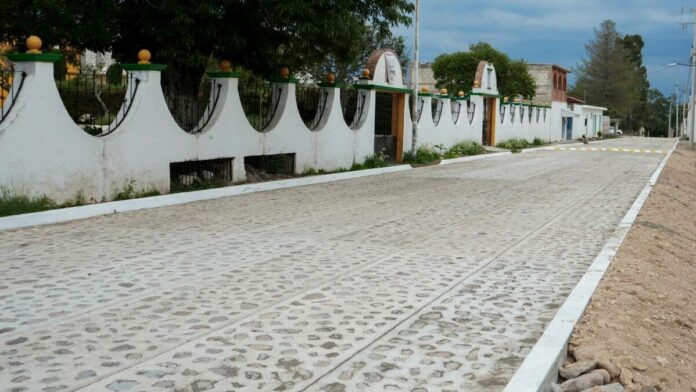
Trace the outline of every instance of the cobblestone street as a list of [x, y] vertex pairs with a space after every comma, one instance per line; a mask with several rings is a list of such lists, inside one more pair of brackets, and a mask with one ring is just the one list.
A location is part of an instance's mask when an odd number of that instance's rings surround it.
[[62, 224], [0, 232], [0, 391], [303, 391], [501, 391], [635, 199], [673, 143], [670, 139], [623, 139], [591, 144], [595, 147], [649, 149], [653, 152], [550, 150], [449, 165], [113, 215]]

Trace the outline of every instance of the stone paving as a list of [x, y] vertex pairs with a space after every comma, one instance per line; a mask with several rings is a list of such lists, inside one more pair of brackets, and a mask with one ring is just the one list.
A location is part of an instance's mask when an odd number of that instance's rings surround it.
[[[115, 215], [64, 224], [0, 232], [0, 391], [108, 391], [303, 390], [326, 391], [500, 391], [509, 379], [651, 175], [663, 155], [559, 151], [544, 151], [458, 164]], [[656, 139], [623, 139], [602, 144], [669, 150], [671, 142]]]

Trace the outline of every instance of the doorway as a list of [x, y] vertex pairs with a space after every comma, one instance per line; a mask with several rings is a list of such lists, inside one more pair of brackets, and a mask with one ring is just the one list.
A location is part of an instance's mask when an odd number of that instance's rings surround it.
[[482, 134], [482, 142], [484, 145], [493, 146], [495, 145], [495, 135], [496, 113], [495, 107], [496, 99], [492, 97], [484, 97], [483, 102], [483, 111]]
[[397, 163], [401, 163], [403, 159], [404, 119], [406, 98], [404, 93], [378, 92], [376, 94], [375, 131], [374, 150], [375, 154], [384, 154], [387, 161]]

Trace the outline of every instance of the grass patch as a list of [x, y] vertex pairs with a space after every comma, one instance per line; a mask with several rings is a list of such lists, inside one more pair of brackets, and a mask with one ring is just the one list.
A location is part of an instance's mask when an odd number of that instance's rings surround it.
[[346, 172], [351, 170], [347, 168], [340, 168], [333, 170], [329, 170], [312, 168], [308, 168], [303, 171], [300, 175], [301, 176], [310, 176], [319, 175], [332, 174]]
[[116, 193], [113, 199], [114, 201], [122, 200], [126, 200], [153, 196], [157, 196], [161, 194], [158, 190], [136, 190], [135, 185], [135, 181], [131, 180], [122, 190]]
[[454, 145], [442, 155], [446, 159], [450, 159], [474, 155], [479, 155], [485, 153], [485, 150], [482, 145], [474, 142], [463, 142]]
[[452, 159], [467, 156], [477, 155], [485, 153], [485, 150], [482, 145], [474, 142], [461, 142], [447, 149], [440, 145], [435, 146], [439, 151], [429, 147], [421, 147], [417, 149], [415, 153], [410, 151], [404, 154], [404, 163], [415, 165], [424, 165], [436, 163], [443, 159]]
[[6, 216], [30, 213], [44, 211], [54, 209], [73, 207], [85, 204], [84, 197], [80, 191], [73, 200], [62, 203], [57, 203], [45, 195], [39, 196], [31, 196], [15, 193], [6, 189], [0, 189], [0, 216]]
[[383, 154], [379, 153], [367, 157], [363, 163], [353, 163], [350, 169], [352, 171], [358, 170], [362, 170], [386, 167], [391, 165], [386, 161], [386, 157]]
[[524, 149], [529, 148], [533, 146], [537, 146], [537, 144], [531, 143], [525, 139], [512, 138], [499, 143], [498, 143], [496, 147], [510, 150], [514, 153], [517, 153]]
[[431, 148], [427, 147], [419, 147], [415, 152], [411, 151], [406, 152], [403, 157], [403, 162], [407, 164], [418, 165], [422, 165], [434, 163], [441, 160], [441, 156], [438, 152]]

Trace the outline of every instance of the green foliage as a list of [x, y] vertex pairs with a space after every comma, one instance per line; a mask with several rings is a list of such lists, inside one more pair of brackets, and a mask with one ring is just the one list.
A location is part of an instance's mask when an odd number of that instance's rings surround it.
[[463, 142], [454, 145], [448, 150], [444, 152], [443, 156], [445, 159], [449, 159], [461, 157], [466, 156], [477, 155], [485, 153], [485, 150], [482, 145], [474, 142]]
[[666, 137], [669, 123], [670, 107], [670, 99], [673, 97], [665, 97], [658, 89], [650, 89], [648, 92], [648, 117], [646, 118], [644, 126], [648, 135], [655, 137], [661, 136]]
[[603, 135], [603, 133], [601, 130], [597, 132], [597, 137], [601, 139]]
[[390, 166], [390, 165], [386, 160], [386, 156], [380, 153], [379, 153], [368, 156], [363, 163], [354, 163], [350, 169], [351, 171], [378, 168]]
[[123, 69], [119, 63], [115, 63], [110, 65], [107, 69], [106, 74], [107, 82], [112, 85], [121, 85], [123, 81]]
[[616, 29], [616, 24], [610, 20], [605, 20], [595, 32], [595, 38], [586, 45], [587, 56], [577, 68], [577, 79], [572, 93], [595, 105], [607, 107], [609, 116], [626, 118], [640, 105], [641, 91], [647, 81], [642, 73], [642, 39], [639, 40], [633, 36], [622, 37]]
[[131, 180], [125, 185], [123, 189], [116, 193], [113, 200], [126, 200], [145, 197], [155, 196], [160, 195], [160, 192], [156, 190], [140, 190], [136, 189], [136, 184], [134, 180]]
[[11, 191], [6, 188], [0, 188], [0, 216], [6, 216], [43, 211], [53, 209], [73, 207], [86, 204], [82, 192], [78, 192], [74, 200], [68, 201], [64, 203], [58, 203], [44, 195], [32, 197], [24, 194], [20, 194]]
[[535, 97], [536, 87], [534, 79], [528, 71], [524, 60], [513, 60], [506, 54], [497, 50], [487, 43], [480, 42], [470, 46], [469, 51], [441, 55], [436, 58], [432, 65], [434, 76], [437, 81], [437, 88], [446, 88], [450, 91], [469, 91], [474, 81], [476, 71], [480, 61], [487, 61], [495, 65], [499, 92], [506, 96], [522, 96], [529, 99]]
[[496, 147], [510, 150], [514, 153], [520, 152], [521, 150], [532, 147], [534, 144], [524, 139], [515, 138], [511, 138], [499, 143], [498, 143]]
[[97, 126], [94, 126], [88, 125], [83, 127], [83, 131], [93, 136], [97, 136], [102, 134], [102, 130], [101, 127]]
[[542, 139], [538, 138], [534, 138], [532, 144], [534, 146], [542, 146], [546, 144]]
[[428, 147], [419, 147], [415, 152], [409, 151], [405, 153], [403, 159], [403, 163], [415, 165], [421, 165], [433, 163], [438, 162], [441, 158], [439, 153], [433, 149]]
[[351, 169], [345, 168], [341, 168], [333, 170], [329, 170], [312, 168], [309, 168], [304, 170], [301, 174], [301, 176], [310, 176], [319, 175], [332, 174], [346, 172], [350, 170]]

